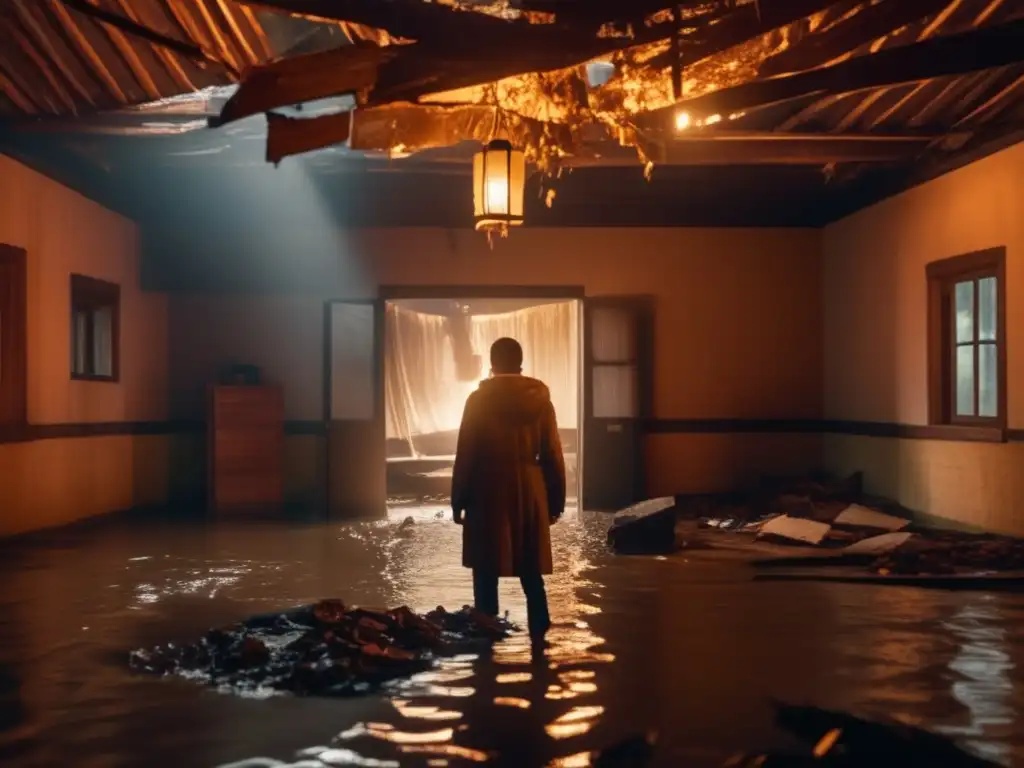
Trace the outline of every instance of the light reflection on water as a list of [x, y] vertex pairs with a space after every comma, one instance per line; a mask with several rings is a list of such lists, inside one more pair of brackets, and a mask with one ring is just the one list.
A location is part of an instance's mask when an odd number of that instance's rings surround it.
[[[382, 758], [379, 741], [398, 745], [403, 763], [427, 756], [450, 762], [491, 762], [502, 757], [509, 765], [509, 754], [498, 754], [488, 748], [493, 722], [482, 729], [474, 713], [481, 710], [500, 713], [490, 718], [510, 718], [544, 700], [570, 699], [598, 693], [596, 666], [614, 662], [614, 654], [599, 650], [606, 642], [580, 616], [596, 612], [597, 606], [588, 602], [590, 591], [599, 586], [587, 576], [592, 567], [587, 557], [587, 531], [571, 514], [553, 544], [560, 569], [546, 580], [553, 625], [546, 648], [534, 648], [524, 634], [515, 635], [478, 657], [471, 655], [439, 660], [436, 668], [390, 686], [391, 702], [407, 723], [398, 730], [374, 728], [371, 723], [362, 722], [338, 735], [338, 742], [358, 754]], [[388, 571], [415, 610], [426, 610], [438, 603], [458, 605], [471, 599], [465, 574], [450, 574], [450, 581], [443, 576], [451, 556], [438, 547], [421, 560], [406, 557], [398, 547], [390, 550]], [[544, 714], [543, 732], [552, 743], [573, 738], [591, 731], [604, 709], [602, 705], [578, 706], [568, 701], [556, 711]], [[525, 602], [514, 579], [502, 591], [502, 601], [514, 622], [525, 623]], [[539, 765], [558, 756], [549, 744], [527, 749], [530, 761], [521, 765]], [[462, 721], [446, 730], [431, 729], [432, 721], [440, 714]]]
[[[0, 551], [0, 762], [5, 766], [96, 765], [298, 767], [338, 765], [591, 765], [592, 750], [653, 728], [661, 733], [657, 764], [715, 765], [737, 750], [768, 747], [778, 742], [768, 701], [773, 697], [882, 714], [944, 730], [996, 761], [1024, 761], [1024, 694], [1017, 670], [1024, 661], [1024, 598], [875, 588], [847, 585], [752, 583], [741, 566], [686, 558], [612, 558], [603, 549], [604, 519], [572, 513], [552, 531], [557, 571], [547, 582], [554, 628], [540, 654], [519, 634], [486, 651], [440, 659], [435, 668], [357, 700], [273, 699], [250, 702], [180, 682], [131, 677], [124, 668], [126, 650], [135, 647], [195, 637], [209, 627], [331, 595], [365, 606], [458, 607], [472, 601], [470, 580], [459, 564], [460, 530], [428, 509], [401, 508], [393, 520], [345, 525], [252, 523], [112, 525]], [[525, 623], [525, 603], [517, 582], [501, 586], [502, 605], [516, 622]], [[398, 528], [405, 516], [414, 516], [414, 525]]]
[[941, 726], [938, 730], [954, 738], [963, 739], [980, 754], [993, 761], [1008, 763], [1012, 756], [1008, 744], [1000, 739], [992, 739], [991, 734], [1001, 734], [1004, 739], [1012, 732], [1017, 714], [1012, 705], [1015, 665], [1007, 650], [1007, 631], [1000, 623], [999, 613], [988, 599], [982, 598], [975, 603], [964, 607], [943, 625], [959, 640], [957, 655], [949, 662], [948, 668], [953, 673], [952, 696], [965, 707], [968, 723], [958, 726]]

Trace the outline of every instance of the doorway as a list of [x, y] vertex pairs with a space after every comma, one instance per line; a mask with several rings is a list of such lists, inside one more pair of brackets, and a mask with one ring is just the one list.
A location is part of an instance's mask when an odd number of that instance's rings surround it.
[[523, 374], [542, 380], [549, 388], [558, 421], [567, 474], [568, 505], [575, 506], [579, 497], [581, 429], [581, 302], [577, 299], [537, 298], [480, 298], [428, 298], [387, 300], [384, 305], [384, 393], [388, 508], [398, 514], [412, 507], [431, 511], [447, 509], [459, 427], [466, 399], [489, 374], [489, 346], [504, 335], [519, 340], [524, 350]]
[[404, 287], [382, 288], [378, 300], [329, 301], [325, 306], [325, 408], [327, 433], [326, 490], [331, 518], [386, 517], [389, 511], [430, 503], [438, 513], [447, 506], [458, 427], [466, 397], [489, 372], [489, 343], [504, 334], [518, 338], [524, 345], [524, 372], [544, 380], [552, 390], [567, 463], [568, 495], [587, 511], [615, 511], [645, 498], [644, 444], [652, 397], [653, 364], [652, 353], [653, 303], [649, 297], [605, 296], [584, 299], [582, 288], [550, 286], [514, 287]]

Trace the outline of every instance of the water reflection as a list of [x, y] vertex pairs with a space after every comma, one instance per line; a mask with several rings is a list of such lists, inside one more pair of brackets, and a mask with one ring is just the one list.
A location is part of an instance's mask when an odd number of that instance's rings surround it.
[[1015, 716], [1011, 701], [1014, 686], [1012, 674], [1015, 667], [1006, 647], [1007, 632], [1000, 622], [1000, 616], [990, 597], [976, 596], [972, 602], [964, 606], [954, 617], [942, 624], [958, 639], [958, 651], [947, 667], [954, 674], [951, 689], [952, 697], [967, 710], [967, 721], [964, 725], [942, 727], [938, 729], [955, 738], [964, 738], [978, 752], [990, 760], [1008, 764], [1011, 756], [1011, 745], [1005, 740], [1011, 735]]
[[[434, 731], [375, 729], [365, 722], [339, 735], [346, 747], [361, 754], [382, 756], [373, 741], [400, 744], [400, 754], [475, 762], [499, 758], [506, 764], [539, 765], [560, 755], [554, 742], [569, 741], [590, 731], [605, 709], [599, 705], [579, 706], [568, 700], [598, 694], [596, 666], [613, 662], [614, 654], [601, 649], [606, 643], [583, 618], [598, 612], [591, 594], [600, 586], [586, 576], [592, 567], [588, 557], [587, 534], [577, 517], [570, 514], [553, 542], [559, 569], [547, 581], [553, 627], [543, 648], [534, 646], [525, 634], [516, 634], [479, 656], [439, 660], [436, 668], [391, 685], [393, 707], [412, 721], [418, 711], [433, 719], [439, 711], [459, 719], [458, 727]], [[454, 605], [471, 600], [465, 573], [446, 580], [437, 547], [428, 546], [424, 529], [408, 534], [403, 555], [398, 547], [391, 551], [388, 573], [400, 583], [413, 608], [421, 611], [439, 602]], [[525, 623], [525, 601], [514, 583], [502, 591], [503, 603], [514, 622]], [[420, 544], [432, 551], [421, 560], [408, 554]], [[506, 745], [501, 755], [494, 755], [488, 746], [495, 743]], [[533, 731], [537, 716], [545, 719], [540, 733]], [[433, 574], [429, 586], [423, 583], [427, 572]], [[519, 714], [530, 712], [527, 720], [518, 720]], [[414, 739], [431, 743], [411, 744]]]
[[[428, 765], [589, 766], [595, 750], [650, 729], [659, 730], [658, 765], [716, 765], [740, 749], [777, 745], [769, 703], [771, 697], [890, 715], [950, 733], [988, 756], [1007, 763], [1024, 761], [1024, 687], [1015, 672], [1024, 661], [1024, 597], [967, 595], [838, 585], [752, 583], [741, 567], [701, 560], [700, 555], [662, 559], [610, 557], [603, 547], [605, 521], [574, 513], [552, 531], [558, 572], [547, 581], [554, 627], [546, 647], [535, 648], [519, 634], [488, 651], [440, 659], [434, 668], [372, 696], [351, 700], [299, 699], [242, 700], [183, 682], [133, 678], [124, 669], [127, 649], [195, 637], [212, 626], [334, 594], [366, 607], [407, 605], [417, 611], [471, 602], [470, 576], [459, 564], [460, 530], [428, 508], [414, 513], [414, 524], [399, 528], [410, 509], [402, 508], [394, 519], [371, 523], [307, 525], [238, 523], [114, 525], [6, 549], [0, 557], [0, 764], [7, 766], [97, 765], [294, 767]], [[525, 602], [515, 580], [501, 586], [502, 604], [514, 621], [525, 623]]]

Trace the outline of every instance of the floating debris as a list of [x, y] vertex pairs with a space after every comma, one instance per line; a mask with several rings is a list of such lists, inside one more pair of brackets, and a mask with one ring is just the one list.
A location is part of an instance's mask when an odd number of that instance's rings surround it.
[[915, 766], [940, 766], [951, 768], [995, 768], [995, 764], [974, 756], [962, 750], [951, 740], [926, 730], [896, 722], [872, 721], [842, 712], [831, 711], [810, 706], [798, 706], [776, 703], [776, 724], [809, 746], [808, 752], [744, 755], [737, 755], [725, 763], [723, 768], [814, 768], [875, 768]]
[[256, 616], [238, 624], [212, 630], [193, 644], [169, 644], [149, 650], [141, 649], [130, 653], [129, 666], [136, 672], [163, 675], [176, 675], [244, 695], [271, 695], [283, 691], [297, 695], [346, 696], [362, 694], [389, 680], [406, 677], [429, 666], [433, 656], [464, 648], [467, 643], [497, 641], [517, 628], [506, 620], [492, 618], [468, 606], [454, 613], [439, 607], [423, 617], [404, 607], [382, 611], [348, 607], [340, 599], [329, 599], [283, 613]]

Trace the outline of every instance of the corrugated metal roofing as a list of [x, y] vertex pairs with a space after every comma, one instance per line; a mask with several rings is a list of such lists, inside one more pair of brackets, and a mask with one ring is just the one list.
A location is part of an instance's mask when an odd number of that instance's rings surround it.
[[212, 61], [203, 63], [102, 22], [58, 0], [4, 0], [0, 5], [0, 114], [38, 116], [88, 114], [156, 100], [237, 81], [239, 72], [283, 54], [299, 41], [313, 34], [335, 35], [339, 44], [345, 37], [341, 26], [315, 23], [277, 13], [260, 12], [231, 0], [88, 0], [93, 6], [129, 19], [167, 37], [200, 47]]
[[[952, 129], [974, 129], [1014, 106], [1019, 107], [1024, 96], [1024, 67], [1014, 66], [954, 77], [944, 77], [913, 83], [829, 96], [800, 106], [773, 126], [777, 130], [845, 132], [895, 132], [933, 128]], [[918, 42], [929, 38], [965, 32], [985, 25], [1004, 23], [1024, 16], [1024, 4], [1016, 0], [952, 0], [939, 12], [893, 32], [853, 51], [843, 58], [868, 54], [887, 48]]]

